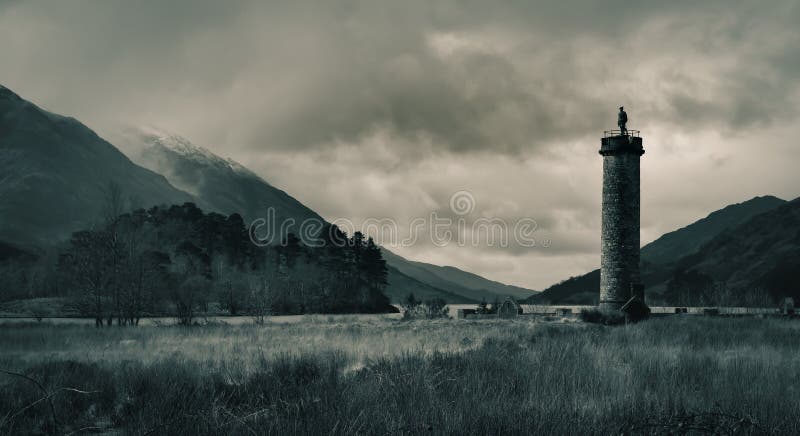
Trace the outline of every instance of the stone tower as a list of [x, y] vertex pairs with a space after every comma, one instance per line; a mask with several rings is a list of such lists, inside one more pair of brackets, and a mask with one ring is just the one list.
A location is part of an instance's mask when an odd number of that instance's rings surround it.
[[644, 303], [644, 290], [641, 284], [639, 267], [640, 255], [640, 156], [644, 154], [641, 138], [638, 131], [629, 131], [622, 135], [617, 131], [605, 132], [599, 152], [603, 157], [602, 215], [601, 255], [600, 310], [618, 310], [633, 296], [638, 296]]

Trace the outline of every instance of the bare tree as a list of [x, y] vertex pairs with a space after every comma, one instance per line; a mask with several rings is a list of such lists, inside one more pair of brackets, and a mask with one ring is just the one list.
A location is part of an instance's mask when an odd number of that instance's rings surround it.
[[116, 181], [110, 181], [107, 186], [104, 195], [103, 216], [106, 226], [110, 227], [116, 225], [124, 211], [124, 204], [122, 188]]
[[220, 256], [212, 263], [212, 273], [215, 283], [215, 292], [217, 300], [223, 309], [228, 311], [232, 315], [238, 315], [244, 308], [249, 294], [250, 286], [250, 272], [240, 270], [233, 265], [224, 256]]
[[97, 328], [102, 326], [104, 317], [110, 313], [108, 302], [109, 297], [106, 293], [110, 278], [108, 259], [106, 255], [108, 251], [108, 240], [105, 232], [83, 231], [74, 233], [71, 239], [69, 249], [62, 258], [60, 264], [61, 268], [68, 272], [74, 282], [74, 286], [77, 292], [74, 296], [73, 303], [80, 312], [94, 317]]
[[104, 200], [104, 214], [106, 229], [108, 236], [108, 253], [111, 266], [111, 286], [113, 302], [113, 312], [108, 315], [107, 324], [111, 325], [114, 317], [117, 318], [118, 325], [123, 325], [123, 319], [121, 307], [120, 282], [121, 259], [123, 254], [123, 247], [120, 240], [119, 229], [120, 216], [122, 215], [124, 209], [122, 191], [121, 187], [116, 181], [110, 181], [107, 187]]
[[185, 325], [191, 325], [196, 311], [198, 302], [208, 291], [210, 287], [210, 283], [208, 279], [199, 275], [195, 275], [187, 278], [173, 293], [173, 298], [176, 305], [177, 316], [180, 324]]
[[271, 286], [273, 282], [270, 279], [268, 273], [265, 272], [259, 275], [248, 275], [248, 311], [252, 316], [256, 324], [265, 324], [267, 316], [271, 315], [272, 299]]

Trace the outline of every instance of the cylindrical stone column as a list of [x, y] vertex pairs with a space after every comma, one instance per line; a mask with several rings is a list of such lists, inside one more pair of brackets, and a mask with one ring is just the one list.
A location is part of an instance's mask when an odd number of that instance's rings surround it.
[[640, 257], [640, 157], [644, 152], [641, 138], [637, 136], [620, 135], [603, 137], [599, 152], [603, 157], [602, 220], [601, 253], [600, 310], [618, 310], [635, 294], [643, 299], [643, 289], [640, 283], [639, 261]]

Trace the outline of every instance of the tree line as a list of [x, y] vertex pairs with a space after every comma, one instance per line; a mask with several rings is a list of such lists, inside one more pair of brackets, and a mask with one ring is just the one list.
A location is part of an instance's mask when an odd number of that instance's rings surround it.
[[[17, 263], [7, 269], [17, 272], [13, 279], [19, 287], [19, 275], [29, 277], [42, 270], [38, 296], [65, 296], [71, 307], [81, 315], [94, 318], [96, 325], [137, 325], [143, 316], [172, 314], [185, 324], [190, 324], [199, 311], [253, 316], [260, 320], [271, 314], [338, 313], [374, 313], [395, 311], [383, 292], [387, 284], [387, 268], [380, 249], [373, 240], [358, 232], [349, 236], [334, 225], [325, 225], [316, 236], [322, 243], [311, 247], [289, 232], [279, 243], [261, 248], [252, 242], [243, 218], [238, 214], [224, 215], [212, 212], [206, 213], [192, 203], [121, 212], [116, 192], [111, 189], [108, 210], [101, 226], [73, 233], [67, 242], [55, 249], [53, 254], [31, 261]], [[15, 286], [6, 282], [6, 289]]]

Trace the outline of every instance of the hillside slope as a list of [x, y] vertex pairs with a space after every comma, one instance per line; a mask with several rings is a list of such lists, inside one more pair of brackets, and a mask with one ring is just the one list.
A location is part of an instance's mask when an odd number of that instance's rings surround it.
[[[700, 247], [722, 234], [740, 226], [755, 217], [774, 210], [788, 202], [772, 196], [761, 196], [744, 202], [731, 205], [711, 213], [706, 217], [687, 226], [664, 235], [641, 248], [641, 273], [648, 295], [659, 296], [666, 291], [666, 283], [673, 275], [676, 262], [700, 249]], [[600, 279], [599, 269], [588, 273], [565, 280], [546, 289], [541, 293], [532, 297], [528, 301], [534, 303], [574, 304], [595, 304], [598, 296]]]
[[115, 142], [121, 146], [136, 163], [165, 176], [171, 184], [202, 199], [210, 209], [224, 214], [239, 213], [248, 221], [258, 218], [272, 219], [267, 210], [272, 209], [275, 213], [276, 227], [292, 218], [298, 227], [305, 219], [323, 220], [318, 214], [282, 190], [275, 187], [237, 162], [222, 158], [178, 135], [154, 128], [128, 128], [113, 137]]
[[134, 199], [144, 207], [160, 204], [179, 204], [194, 200], [190, 195], [170, 185], [164, 177], [135, 164], [112, 145], [75, 119], [50, 113], [25, 100], [7, 88], [0, 85], [0, 239], [22, 245], [45, 245], [65, 238], [74, 230], [90, 227], [101, 219], [106, 206], [109, 187], [112, 182], [119, 186], [123, 199]]
[[641, 248], [641, 261], [657, 264], [663, 264], [671, 262], [681, 257], [695, 252], [703, 245], [725, 230], [742, 224], [754, 216], [776, 208], [786, 203], [786, 201], [773, 196], [760, 196], [741, 203], [729, 205], [708, 215], [708, 216], [680, 229], [665, 234]]
[[389, 286], [385, 289], [384, 293], [389, 297], [391, 302], [396, 304], [404, 302], [411, 293], [418, 300], [425, 301], [438, 298], [450, 303], [457, 304], [474, 304], [480, 301], [472, 299], [451, 292], [447, 290], [438, 288], [402, 273], [395, 266], [388, 265], [388, 278]]
[[490, 302], [496, 299], [503, 299], [509, 296], [517, 298], [526, 298], [536, 293], [536, 291], [517, 287], [490, 280], [472, 273], [467, 272], [451, 266], [440, 266], [427, 263], [408, 260], [384, 248], [383, 252], [388, 264], [393, 266], [403, 273], [436, 287], [462, 296], [471, 300], [480, 301], [484, 299]]
[[726, 230], [704, 245], [696, 253], [682, 258], [675, 262], [673, 270], [678, 271], [692, 270], [711, 278], [716, 285], [724, 287], [726, 291], [734, 296], [743, 296], [751, 293], [765, 291], [775, 298], [790, 296], [796, 299], [800, 298], [800, 277], [797, 273], [800, 268], [800, 199], [796, 199], [775, 209], [756, 216], [741, 225]]

